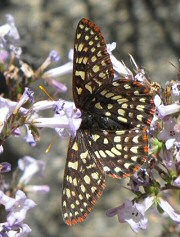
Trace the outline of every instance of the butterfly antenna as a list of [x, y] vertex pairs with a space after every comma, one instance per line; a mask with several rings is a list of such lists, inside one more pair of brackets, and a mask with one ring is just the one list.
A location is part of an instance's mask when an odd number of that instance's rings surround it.
[[49, 153], [51, 149], [55, 143], [58, 137], [58, 134], [56, 134], [49, 145], [45, 152], [45, 153]]
[[44, 87], [40, 85], [39, 87], [50, 99], [51, 100], [53, 101], [54, 99]]

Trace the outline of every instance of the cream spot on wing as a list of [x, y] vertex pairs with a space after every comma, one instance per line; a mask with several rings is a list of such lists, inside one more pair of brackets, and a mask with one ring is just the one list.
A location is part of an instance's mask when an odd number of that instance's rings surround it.
[[97, 134], [93, 134], [92, 137], [95, 142], [101, 137]]
[[84, 181], [88, 184], [90, 184], [91, 180], [89, 176], [87, 175], [84, 176]]
[[73, 150], [78, 151], [78, 146], [77, 142], [75, 142], [72, 147]]
[[78, 169], [78, 161], [74, 162], [68, 162], [68, 167], [73, 169], [76, 170]]
[[90, 85], [86, 84], [85, 87], [92, 95], [92, 87]]
[[80, 154], [80, 158], [83, 159], [87, 158], [88, 154], [88, 151], [85, 152]]

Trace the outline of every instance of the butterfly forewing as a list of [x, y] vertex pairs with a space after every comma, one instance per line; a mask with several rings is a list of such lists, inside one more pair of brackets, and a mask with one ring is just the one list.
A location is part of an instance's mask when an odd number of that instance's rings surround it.
[[96, 159], [92, 159], [90, 152], [88, 149], [88, 144], [85, 135], [83, 131], [79, 130], [75, 138], [71, 138], [69, 143], [69, 147], [64, 177], [64, 184], [62, 198], [62, 208], [64, 221], [69, 225], [84, 221], [101, 195], [103, 190], [105, 186], [105, 177], [101, 163]]
[[97, 93], [100, 87], [104, 86], [106, 84], [111, 83], [113, 79], [114, 73], [113, 67], [108, 53], [107, 54], [106, 44], [104, 39], [101, 33], [99, 28], [92, 22], [86, 19], [82, 19], [79, 23], [77, 27], [75, 38], [74, 49], [73, 74], [73, 95], [76, 106], [80, 109], [84, 109]]
[[154, 111], [154, 104], [148, 89], [140, 83], [135, 81], [124, 79], [113, 81], [114, 72], [109, 54], [107, 53], [106, 44], [99, 28], [93, 22], [83, 18], [78, 24], [75, 37], [74, 48], [73, 75], [73, 94], [75, 105], [81, 110], [82, 116], [82, 123], [74, 138], [70, 139], [64, 176], [62, 200], [62, 209], [64, 221], [69, 225], [84, 221], [103, 192], [105, 185], [105, 174], [117, 178], [124, 178], [129, 176], [136, 172], [145, 161], [148, 155], [148, 148], [147, 127], [151, 122]]

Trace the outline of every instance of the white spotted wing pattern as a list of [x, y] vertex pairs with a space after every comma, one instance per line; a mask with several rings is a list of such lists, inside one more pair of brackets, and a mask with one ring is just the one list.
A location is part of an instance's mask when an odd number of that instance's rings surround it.
[[148, 154], [148, 145], [147, 128], [151, 122], [154, 110], [154, 104], [148, 89], [140, 83], [135, 81], [124, 79], [113, 81], [114, 73], [109, 54], [107, 52], [105, 41], [99, 28], [94, 23], [87, 19], [83, 18], [78, 24], [75, 37], [74, 50], [73, 73], [73, 96], [76, 107], [80, 109], [82, 114], [82, 122], [80, 127], [75, 136], [70, 138], [64, 177], [62, 199], [62, 206], [63, 218], [66, 224], [71, 225], [76, 224], [85, 220], [100, 197], [105, 187], [105, 174], [115, 178], [123, 178], [128, 177], [137, 171], [142, 164], [146, 161]]

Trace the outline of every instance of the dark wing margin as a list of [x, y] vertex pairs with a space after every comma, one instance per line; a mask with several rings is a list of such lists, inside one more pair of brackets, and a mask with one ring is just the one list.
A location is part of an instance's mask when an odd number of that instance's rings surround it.
[[94, 160], [89, 152], [87, 148], [86, 141], [81, 130], [78, 130], [75, 138], [70, 139], [65, 170], [64, 177], [63, 189], [62, 198], [62, 208], [63, 218], [66, 224], [71, 225], [76, 224], [79, 222], [83, 222], [87, 217], [102, 194], [105, 187], [105, 176], [103, 168], [98, 160]]
[[114, 77], [114, 72], [110, 57], [107, 51], [106, 47], [106, 43], [98, 26], [97, 27], [94, 23], [87, 19], [83, 18], [78, 24], [75, 36], [74, 45], [73, 75], [73, 95], [76, 106], [81, 109], [88, 105], [88, 101], [90, 102], [96, 94], [100, 87], [105, 85], [111, 83]]

